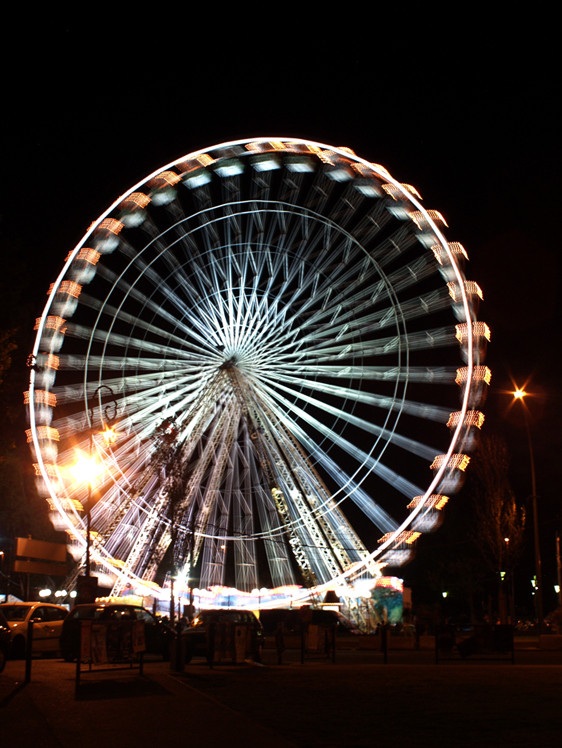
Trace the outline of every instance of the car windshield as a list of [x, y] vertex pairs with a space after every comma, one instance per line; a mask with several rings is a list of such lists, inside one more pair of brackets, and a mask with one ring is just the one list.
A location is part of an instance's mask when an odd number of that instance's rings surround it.
[[78, 606], [73, 609], [71, 616], [74, 619], [101, 619], [112, 618], [116, 619], [135, 618], [137, 608], [125, 605], [119, 606], [104, 606], [86, 605], [84, 606]]
[[104, 608], [92, 606], [86, 606], [82, 607], [77, 607], [73, 609], [71, 616], [75, 619], [87, 619], [98, 618], [103, 614]]
[[12, 605], [2, 606], [2, 612], [8, 621], [24, 621], [29, 611], [29, 607], [25, 606]]

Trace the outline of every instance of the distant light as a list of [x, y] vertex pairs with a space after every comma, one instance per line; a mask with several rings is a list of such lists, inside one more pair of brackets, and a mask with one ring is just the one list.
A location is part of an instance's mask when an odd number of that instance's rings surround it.
[[359, 184], [355, 185], [356, 189], [365, 196], [370, 197], [378, 197], [381, 193], [379, 188], [373, 183], [369, 183], [367, 182], [363, 184]]
[[103, 439], [107, 447], [114, 444], [117, 439], [118, 434], [114, 427], [107, 427], [102, 434]]
[[275, 157], [268, 155], [264, 155], [262, 156], [258, 156], [250, 160], [253, 167], [256, 171], [270, 171], [275, 170], [280, 168], [279, 161]]
[[442, 593], [442, 597], [445, 598], [449, 597], [448, 596], [448, 591], [443, 591]]
[[326, 173], [327, 176], [334, 181], [338, 182], [342, 182], [347, 181], [353, 177], [352, 173], [347, 168], [343, 167], [329, 169]]
[[199, 169], [185, 177], [183, 181], [184, 185], [190, 189], [194, 189], [203, 186], [211, 181], [212, 178], [210, 173], [204, 169]]
[[520, 389], [515, 390], [513, 393], [514, 398], [519, 399], [523, 399], [527, 394], [525, 390]]
[[305, 173], [314, 171], [314, 165], [312, 161], [308, 158], [304, 156], [293, 157], [287, 158], [286, 165], [287, 170], [296, 173]]
[[52, 593], [52, 592], [50, 589], [46, 588], [39, 590], [39, 593], [38, 593], [41, 598], [49, 597]]
[[235, 159], [221, 161], [221, 165], [216, 168], [215, 171], [219, 177], [231, 177], [236, 176], [242, 173], [244, 169], [242, 163]]

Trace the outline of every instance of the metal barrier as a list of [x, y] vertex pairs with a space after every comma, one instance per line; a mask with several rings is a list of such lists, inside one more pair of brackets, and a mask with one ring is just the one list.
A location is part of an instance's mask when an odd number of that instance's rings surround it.
[[304, 625], [301, 630], [301, 663], [308, 659], [324, 657], [335, 663], [336, 645], [336, 624], [313, 624], [309, 623]]
[[514, 664], [514, 640], [513, 625], [497, 625], [481, 624], [473, 626], [469, 631], [460, 632], [453, 626], [444, 626], [437, 629], [435, 639], [435, 662], [457, 659], [479, 659], [484, 660], [509, 659]]
[[209, 664], [225, 662], [240, 663], [250, 659], [257, 661], [261, 659], [258, 649], [257, 634], [255, 630], [251, 625], [229, 621], [214, 621], [210, 624], [207, 636], [207, 656]]
[[[104, 621], [92, 620], [80, 620], [78, 655], [76, 661], [76, 673], [75, 694], [78, 694], [81, 675], [87, 672], [92, 672], [94, 664], [108, 666], [118, 664], [128, 664], [129, 669], [138, 662], [139, 675], [143, 676], [143, 656], [146, 649], [144, 622], [127, 620], [120, 621], [108, 620]], [[88, 664], [88, 671], [82, 671], [82, 664]]]

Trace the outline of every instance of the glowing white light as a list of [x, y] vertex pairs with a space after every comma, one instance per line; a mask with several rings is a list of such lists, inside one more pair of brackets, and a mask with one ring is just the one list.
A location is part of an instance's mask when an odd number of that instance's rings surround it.
[[263, 157], [257, 157], [253, 158], [251, 162], [254, 169], [259, 172], [263, 170], [263, 172], [276, 170], [280, 168], [280, 164], [278, 160], [273, 157], [269, 156]]
[[73, 465], [68, 468], [68, 470], [76, 482], [88, 483], [94, 486], [99, 480], [106, 470], [105, 464], [101, 463], [94, 457], [85, 453], [79, 452]]
[[207, 171], [203, 169], [199, 169], [199, 170], [184, 177], [183, 182], [188, 189], [196, 189], [205, 185], [212, 181], [212, 175]]
[[221, 177], [233, 177], [243, 173], [244, 168], [242, 163], [235, 160], [231, 160], [215, 168], [215, 172]]

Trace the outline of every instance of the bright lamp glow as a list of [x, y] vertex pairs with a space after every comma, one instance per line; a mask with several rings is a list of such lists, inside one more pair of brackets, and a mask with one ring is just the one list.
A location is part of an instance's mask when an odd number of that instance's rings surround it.
[[71, 474], [76, 482], [90, 483], [90, 485], [95, 485], [105, 471], [105, 467], [102, 463], [98, 462], [94, 456], [90, 456], [80, 452], [77, 460], [75, 464], [69, 468]]
[[110, 446], [110, 445], [114, 444], [117, 439], [118, 434], [114, 427], [109, 427], [108, 425], [102, 433], [102, 437], [106, 446]]

